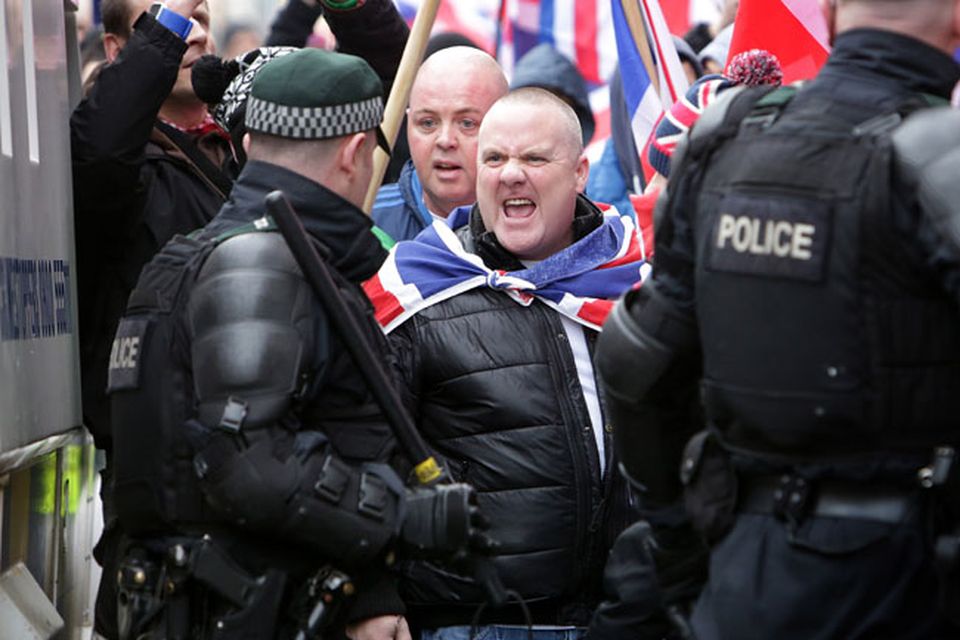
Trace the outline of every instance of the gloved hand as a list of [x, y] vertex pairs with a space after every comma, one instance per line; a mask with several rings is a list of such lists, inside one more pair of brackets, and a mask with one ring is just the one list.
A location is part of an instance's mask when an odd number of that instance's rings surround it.
[[417, 557], [443, 560], [454, 564], [467, 559], [472, 554], [488, 554], [497, 544], [483, 532], [489, 525], [478, 509], [474, 488], [467, 484], [460, 483], [408, 489], [406, 493], [406, 513], [400, 535], [400, 540], [405, 550]]
[[687, 521], [676, 526], [652, 526], [643, 541], [656, 567], [656, 571], [663, 604], [667, 610], [687, 610], [698, 597], [707, 577], [709, 553], [700, 536]]

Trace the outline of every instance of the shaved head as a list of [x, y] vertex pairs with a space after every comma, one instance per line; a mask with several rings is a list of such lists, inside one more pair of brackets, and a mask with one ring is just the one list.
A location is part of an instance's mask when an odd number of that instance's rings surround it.
[[[562, 145], [569, 147], [572, 157], [578, 156], [583, 152], [582, 131], [580, 123], [574, 110], [563, 100], [551, 92], [538, 87], [524, 87], [513, 91], [496, 102], [490, 111], [500, 110], [517, 106], [539, 112], [548, 111], [556, 115], [554, 122], [557, 126], [553, 134]], [[481, 138], [484, 130], [481, 126]]]
[[475, 196], [477, 135], [482, 121], [489, 107], [508, 91], [508, 84], [498, 63], [487, 53], [471, 47], [457, 46], [437, 51], [421, 65], [411, 90], [408, 113], [407, 135], [413, 164], [422, 187], [424, 204], [433, 214], [445, 216], [455, 207], [473, 203]]
[[491, 91], [503, 95], [508, 91], [508, 85], [500, 65], [487, 53], [477, 48], [465, 46], [456, 46], [439, 50], [427, 58], [420, 67], [411, 90], [411, 104], [418, 89], [439, 79], [450, 84], [478, 83], [489, 87]]

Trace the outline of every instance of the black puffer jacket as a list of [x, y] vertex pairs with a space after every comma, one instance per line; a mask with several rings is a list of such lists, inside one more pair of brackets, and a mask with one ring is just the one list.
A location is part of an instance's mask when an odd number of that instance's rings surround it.
[[[502, 544], [494, 561], [507, 587], [515, 590], [530, 603], [536, 624], [586, 624], [597, 597], [600, 575], [612, 537], [626, 524], [625, 489], [608, 456], [603, 480], [593, 431], [568, 339], [557, 312], [538, 302], [524, 308], [500, 292], [478, 288], [425, 309], [395, 330], [390, 336], [406, 378], [411, 405], [422, 433], [456, 478], [475, 485], [482, 511], [492, 521], [491, 535]], [[424, 628], [468, 623], [483, 597], [474, 583], [425, 563], [407, 566], [403, 594], [413, 623]], [[523, 268], [484, 228], [475, 208], [470, 224], [457, 231], [467, 250], [481, 256], [489, 267], [510, 270]], [[600, 213], [582, 198], [575, 223], [578, 238], [600, 223]], [[519, 607], [510, 607], [483, 620], [489, 622], [523, 622]]]

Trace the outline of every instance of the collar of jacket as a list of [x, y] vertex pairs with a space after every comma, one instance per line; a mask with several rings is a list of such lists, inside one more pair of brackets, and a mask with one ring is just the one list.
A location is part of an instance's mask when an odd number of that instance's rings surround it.
[[[522, 270], [524, 266], [516, 257], [501, 245], [493, 232], [486, 229], [482, 220], [477, 203], [471, 210], [466, 235], [461, 237], [467, 250], [479, 256], [489, 268], [510, 271]], [[573, 226], [574, 242], [578, 241], [597, 228], [603, 223], [603, 215], [598, 207], [580, 193], [577, 198]]]
[[351, 282], [360, 283], [373, 276], [388, 255], [372, 232], [372, 221], [360, 209], [320, 184], [295, 172], [261, 161], [248, 161], [237, 180], [227, 202], [217, 217], [243, 223], [250, 222], [264, 215], [264, 197], [276, 188], [282, 190], [298, 215], [308, 233], [323, 244], [330, 252], [330, 264]]
[[218, 134], [210, 132], [197, 136], [182, 131], [184, 136], [191, 140], [197, 151], [210, 162], [209, 170], [221, 172], [222, 176], [208, 175], [204, 168], [200, 167], [181, 146], [155, 125], [150, 135], [146, 155], [159, 158], [166, 156], [182, 162], [212, 189], [225, 199], [229, 190], [227, 186], [235, 175], [226, 170], [233, 157], [230, 142]]
[[883, 30], [862, 28], [847, 31], [837, 36], [829, 59], [823, 70], [828, 75], [833, 71], [852, 67], [860, 71], [867, 70], [874, 72], [877, 76], [889, 78], [908, 90], [949, 98], [954, 87], [960, 79], [960, 65], [944, 52], [918, 40], [898, 33]]
[[398, 183], [403, 199], [413, 207], [419, 215], [423, 228], [431, 225], [433, 221], [433, 217], [427, 208], [423, 200], [423, 192], [422, 185], [416, 173], [412, 160], [407, 160], [402, 167]]

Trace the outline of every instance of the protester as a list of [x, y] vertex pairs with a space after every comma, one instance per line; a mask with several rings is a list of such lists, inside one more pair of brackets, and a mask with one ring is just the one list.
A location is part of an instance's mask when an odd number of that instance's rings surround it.
[[[312, 240], [324, 247], [334, 284], [358, 327], [385, 356], [388, 348], [357, 283], [373, 275], [386, 255], [360, 207], [370, 181], [382, 112], [382, 85], [372, 68], [357, 57], [307, 48], [270, 61], [255, 78], [246, 111], [249, 159], [222, 211], [200, 232], [171, 240], [145, 268], [118, 329], [108, 382], [113, 407], [117, 514], [128, 538], [120, 570], [120, 612], [128, 638], [293, 638], [325, 606], [329, 612], [306, 637], [337, 637], [336, 622], [347, 623], [346, 634], [355, 640], [410, 639], [402, 618], [403, 605], [386, 570], [393, 537], [422, 551], [467, 552], [476, 516], [468, 508], [471, 490], [463, 485], [420, 491], [405, 500], [402, 480], [385, 464], [396, 452], [392, 433], [324, 307], [311, 291], [286, 243], [266, 216], [264, 196], [278, 188], [287, 195]], [[350, 588], [326, 590], [327, 565], [345, 574]]]
[[[615, 473], [590, 359], [591, 346], [614, 296], [639, 282], [644, 258], [630, 218], [602, 212], [581, 194], [588, 172], [579, 123], [573, 110], [549, 91], [524, 87], [495, 102], [480, 128], [478, 148], [477, 204], [454, 211], [453, 228], [438, 221], [412, 241], [398, 243], [376, 278], [365, 285], [394, 346], [409, 403], [423, 435], [455, 478], [471, 483], [479, 492], [478, 502], [491, 522], [491, 535], [501, 543], [494, 560], [507, 588], [516, 591], [531, 611], [535, 638], [579, 638], [597, 601], [601, 569], [611, 540], [631, 519], [622, 478]], [[412, 625], [423, 629], [423, 640], [467, 639], [471, 620], [484, 598], [477, 585], [422, 562], [406, 567], [402, 588]], [[519, 606], [484, 611], [479, 638], [524, 637], [527, 630], [505, 627], [527, 623]]]
[[412, 85], [407, 113], [407, 136], [412, 160], [404, 165], [397, 183], [381, 187], [372, 211], [373, 222], [396, 240], [411, 239], [437, 219], [445, 218], [456, 207], [473, 203], [475, 199], [477, 134], [485, 113], [492, 103], [507, 91], [507, 83], [499, 66], [488, 54], [472, 47], [455, 46], [438, 51], [422, 64]]
[[[926, 638], [958, 636], [940, 614], [956, 615], [955, 605], [940, 612], [934, 540], [958, 524], [941, 518], [958, 500], [944, 465], [960, 441], [955, 417], [960, 409], [960, 323], [957, 316], [958, 248], [949, 227], [956, 214], [956, 119], [894, 130], [906, 114], [947, 99], [960, 74], [952, 54], [960, 40], [960, 3], [953, 0], [843, 0], [824, 4], [834, 41], [829, 60], [815, 79], [799, 87], [743, 89], [707, 110], [692, 129], [681, 158], [675, 157], [658, 234], [654, 277], [616, 307], [598, 343], [597, 365], [621, 458], [654, 531], [654, 556], [680, 553], [673, 536], [684, 525], [675, 515], [682, 481], [687, 514], [711, 546], [709, 578], [691, 616], [696, 638]], [[690, 572], [659, 577], [667, 589], [691, 577]], [[700, 399], [708, 429], [692, 439], [682, 455], [684, 440], [703, 427]]]

